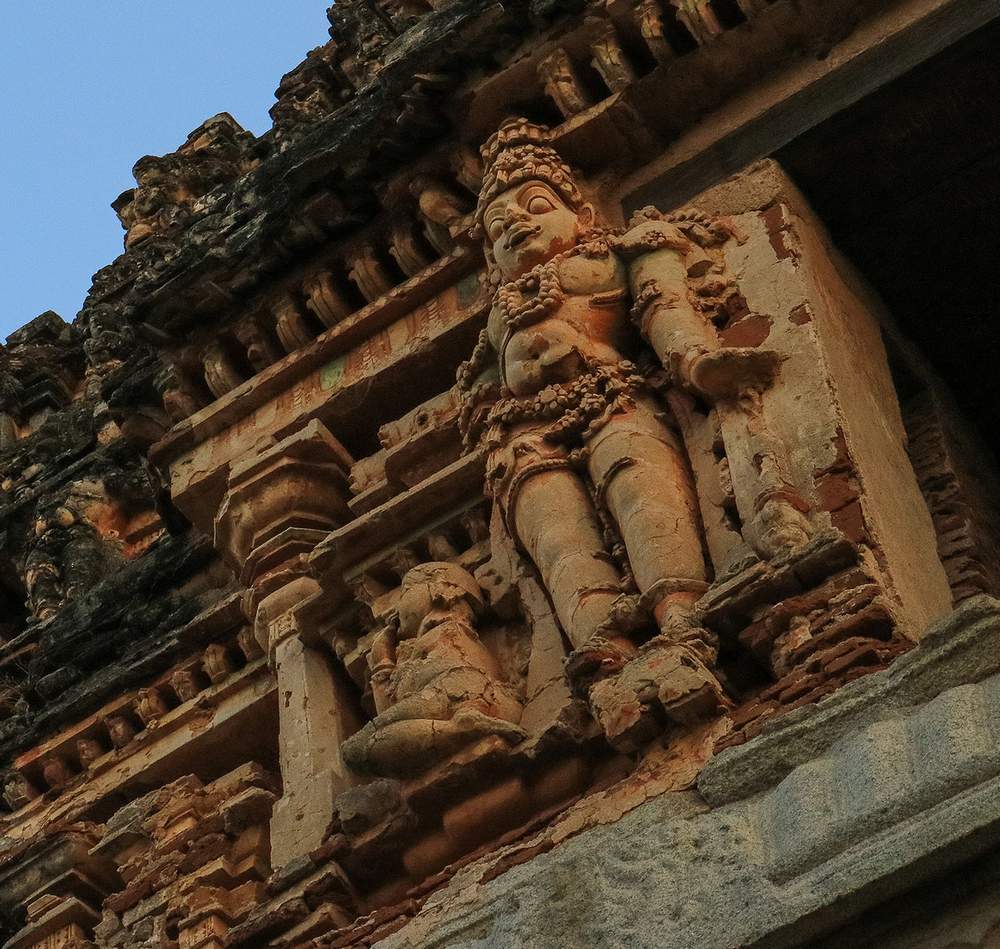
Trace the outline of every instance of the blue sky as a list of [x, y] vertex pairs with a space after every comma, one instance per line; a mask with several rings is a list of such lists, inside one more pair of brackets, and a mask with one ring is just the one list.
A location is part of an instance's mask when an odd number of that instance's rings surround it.
[[52, 308], [71, 321], [83, 303], [93, 273], [121, 253], [123, 233], [109, 203], [132, 184], [131, 167], [140, 156], [172, 151], [207, 117], [225, 110], [258, 135], [271, 125], [267, 113], [281, 75], [299, 63], [307, 51], [327, 40], [326, 0], [88, 0], [6, 0], [0, 40], [0, 130], [0, 339], [42, 311]]

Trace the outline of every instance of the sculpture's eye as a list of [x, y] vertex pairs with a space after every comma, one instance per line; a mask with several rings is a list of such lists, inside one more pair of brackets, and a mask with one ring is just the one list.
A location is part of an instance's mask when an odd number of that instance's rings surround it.
[[487, 224], [487, 234], [490, 240], [494, 242], [501, 236], [503, 225], [502, 219], [496, 217]]
[[530, 214], [537, 215], [546, 213], [549, 211], [554, 210], [555, 206], [550, 199], [545, 194], [539, 193], [529, 195], [525, 204], [525, 208]]

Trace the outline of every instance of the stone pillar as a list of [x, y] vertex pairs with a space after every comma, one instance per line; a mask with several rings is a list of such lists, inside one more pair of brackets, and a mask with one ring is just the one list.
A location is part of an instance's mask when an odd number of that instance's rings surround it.
[[233, 923], [233, 915], [230, 910], [231, 893], [223, 889], [211, 887], [197, 887], [187, 895], [185, 902], [188, 913], [177, 924], [177, 949], [223, 949], [226, 945], [226, 937]]
[[268, 616], [276, 616], [301, 597], [287, 592], [292, 585], [305, 596], [311, 592], [300, 583], [306, 576], [305, 556], [331, 531], [352, 517], [346, 502], [349, 495], [348, 474], [353, 459], [319, 421], [312, 420], [291, 435], [231, 467], [226, 488], [214, 518], [215, 545], [242, 583], [248, 588], [247, 612], [250, 618], [273, 595], [283, 602], [281, 607], [270, 606]]
[[271, 856], [274, 867], [281, 867], [319, 847], [332, 817], [334, 797], [356, 782], [341, 758], [340, 744], [359, 727], [345, 684], [321, 651], [306, 644], [291, 613], [287, 613], [271, 626], [273, 664], [278, 683], [279, 705], [280, 767], [283, 783], [283, 796], [276, 804], [271, 821]]
[[321, 593], [318, 584], [306, 574], [306, 557], [315, 545], [350, 516], [346, 503], [350, 456], [320, 422], [314, 420], [292, 435], [232, 469], [215, 522], [215, 543], [248, 589], [244, 610], [253, 619], [256, 638], [266, 653], [277, 678], [279, 701], [279, 746], [283, 791], [272, 818], [272, 864], [279, 868], [319, 847], [331, 819], [334, 796], [353, 783], [340, 757], [340, 744], [357, 726], [350, 701], [322, 653], [308, 645], [319, 638], [296, 617], [297, 608]]
[[4, 945], [4, 949], [82, 949], [93, 946], [87, 935], [92, 932], [101, 915], [82, 901], [73, 897], [62, 898], [54, 895], [45, 895], [31, 901], [26, 907], [27, 917], [26, 926]]

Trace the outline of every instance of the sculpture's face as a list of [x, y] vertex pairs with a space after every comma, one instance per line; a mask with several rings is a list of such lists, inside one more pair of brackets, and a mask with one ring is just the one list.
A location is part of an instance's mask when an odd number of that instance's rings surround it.
[[398, 606], [400, 632], [405, 638], [420, 635], [448, 620], [464, 618], [470, 621], [475, 617], [472, 602], [480, 599], [477, 586], [473, 577], [456, 564], [436, 564], [433, 570], [418, 567], [408, 573], [402, 585]]
[[401, 635], [407, 638], [424, 634], [443, 623], [463, 616], [470, 617], [472, 612], [465, 603], [461, 592], [446, 584], [430, 583], [404, 587], [398, 606]]
[[426, 618], [433, 613], [433, 592], [428, 584], [404, 584], [398, 606], [399, 619], [401, 633], [408, 638], [419, 634]]
[[483, 227], [497, 265], [505, 279], [510, 280], [520, 276], [539, 264], [548, 261], [557, 254], [570, 249], [578, 242], [581, 232], [589, 223], [589, 207], [579, 214], [567, 205], [549, 185], [539, 180], [529, 180], [507, 190], [496, 197], [488, 206], [483, 216]]

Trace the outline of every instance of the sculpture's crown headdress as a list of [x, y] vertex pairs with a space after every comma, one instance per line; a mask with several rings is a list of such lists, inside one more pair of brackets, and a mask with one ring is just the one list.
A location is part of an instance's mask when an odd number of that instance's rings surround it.
[[499, 194], [526, 181], [539, 180], [549, 185], [570, 207], [577, 209], [584, 204], [583, 195], [576, 186], [572, 171], [550, 145], [550, 130], [523, 118], [507, 119], [482, 147], [481, 152], [484, 163], [484, 176], [476, 213], [477, 221], [481, 222], [486, 208]]

